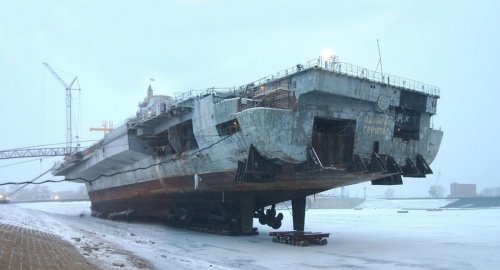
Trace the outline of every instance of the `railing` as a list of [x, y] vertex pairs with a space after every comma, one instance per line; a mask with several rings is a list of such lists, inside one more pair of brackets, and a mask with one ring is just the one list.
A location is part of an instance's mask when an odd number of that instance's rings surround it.
[[316, 60], [318, 67], [338, 73], [354, 77], [367, 79], [367, 80], [375, 82], [403, 88], [424, 93], [429, 95], [438, 96], [440, 95], [440, 88], [420, 82], [415, 80], [404, 78], [398, 76], [372, 71], [362, 67], [343, 62], [337, 62], [334, 58], [324, 59], [321, 57]]
[[372, 71], [359, 66], [339, 61], [335, 57], [323, 58], [325, 57], [320, 57], [307, 61], [305, 65], [299, 64], [293, 67], [280, 71], [275, 74], [266, 76], [250, 83], [249, 85], [259, 86], [305, 70], [312, 68], [319, 68], [348, 76], [366, 79], [375, 82], [403, 88], [424, 93], [430, 95], [439, 96], [440, 92], [439, 88], [431, 85], [425, 84], [421, 82], [388, 74], [383, 74], [379, 72]]
[[233, 91], [235, 91], [235, 88], [219, 88], [213, 87], [211, 88], [194, 90], [190, 90], [185, 92], [180, 92], [174, 93], [174, 104], [176, 105], [183, 102], [196, 97], [201, 96], [209, 95], [214, 93], [218, 91], [228, 92]]
[[365, 79], [369, 81], [406, 89], [419, 92], [438, 97], [440, 96], [440, 88], [417, 81], [397, 76], [369, 70], [360, 66], [338, 61], [337, 57], [319, 57], [308, 61], [304, 64], [300, 64], [280, 71], [274, 74], [266, 76], [254, 81], [236, 88], [211, 88], [199, 90], [191, 90], [179, 93], [174, 97], [174, 104], [178, 104], [198, 96], [215, 93], [217, 89], [228, 92], [235, 91], [241, 91], [249, 88], [253, 88], [262, 85], [278, 80], [287, 76], [301, 72], [308, 69], [315, 68], [331, 71], [336, 73], [358, 78]]

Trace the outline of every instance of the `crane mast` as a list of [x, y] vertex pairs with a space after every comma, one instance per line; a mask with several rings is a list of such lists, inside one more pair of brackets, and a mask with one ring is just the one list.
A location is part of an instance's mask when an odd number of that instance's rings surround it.
[[42, 63], [60, 83], [65, 89], [66, 93], [66, 141], [67, 153], [70, 155], [73, 142], [72, 127], [72, 93], [71, 95], [72, 90], [80, 90], [79, 88], [73, 89], [73, 86], [79, 79], [75, 76], [73, 80], [68, 84], [60, 77], [48, 63], [42, 61]]

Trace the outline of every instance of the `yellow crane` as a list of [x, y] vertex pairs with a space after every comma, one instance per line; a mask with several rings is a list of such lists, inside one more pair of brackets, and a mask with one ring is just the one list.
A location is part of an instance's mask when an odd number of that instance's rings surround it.
[[90, 128], [90, 132], [95, 131], [103, 131], [104, 133], [105, 134], [113, 129], [113, 122], [111, 121], [102, 121], [102, 127], [98, 128], [92, 127]]

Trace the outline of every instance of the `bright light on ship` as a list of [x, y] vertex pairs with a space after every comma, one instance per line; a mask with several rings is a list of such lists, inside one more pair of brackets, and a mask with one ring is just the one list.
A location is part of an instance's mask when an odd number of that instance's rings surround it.
[[59, 196], [57, 195], [55, 195], [54, 198], [54, 200], [59, 200]]
[[325, 58], [331, 58], [335, 56], [335, 53], [333, 52], [334, 51], [328, 48], [327, 48], [323, 50], [321, 54], [322, 57]]

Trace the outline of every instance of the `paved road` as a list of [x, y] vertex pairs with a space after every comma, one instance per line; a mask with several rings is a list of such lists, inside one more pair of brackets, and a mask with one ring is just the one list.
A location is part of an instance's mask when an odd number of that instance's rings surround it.
[[0, 223], [0, 269], [60, 269], [89, 270], [100, 269], [89, 262], [69, 243], [64, 241], [55, 235], [31, 229]]

